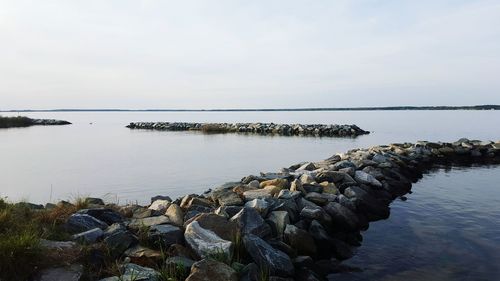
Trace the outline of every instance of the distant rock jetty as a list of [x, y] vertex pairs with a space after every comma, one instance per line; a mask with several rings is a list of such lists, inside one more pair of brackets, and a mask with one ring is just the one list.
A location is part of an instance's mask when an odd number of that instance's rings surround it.
[[309, 136], [342, 137], [355, 137], [360, 135], [369, 134], [369, 132], [362, 129], [355, 125], [336, 125], [314, 124], [285, 124], [263, 123], [196, 123], [174, 122], [139, 122], [131, 123], [125, 127], [132, 129], [142, 129], [168, 131], [201, 131], [207, 133], [250, 133], [266, 135], [275, 135], [298, 136], [302, 135]]
[[0, 116], [0, 128], [4, 128], [25, 127], [41, 125], [44, 126], [63, 125], [67, 125], [71, 124], [70, 122], [62, 120], [48, 119], [34, 119], [26, 117], [19, 116], [17, 117], [4, 117]]
[[[369, 222], [387, 218], [390, 213], [389, 204], [398, 197], [402, 198], [422, 175], [441, 164], [452, 165], [491, 164], [500, 162], [500, 143], [461, 139], [452, 143], [431, 142], [401, 143], [351, 150], [343, 154], [336, 154], [323, 161], [298, 163], [279, 172], [248, 176], [236, 182], [230, 182], [199, 195], [193, 194], [174, 200], [165, 195], [153, 197], [149, 206], [131, 205], [121, 206], [106, 204], [100, 199], [87, 199], [88, 207], [71, 214], [61, 227], [71, 233], [75, 242], [43, 241], [48, 248], [57, 248], [60, 243], [73, 243], [71, 247], [78, 248], [78, 242], [97, 251], [93, 256], [98, 256], [103, 246], [121, 268], [121, 275], [102, 280], [128, 280], [135, 274], [146, 280], [159, 280], [158, 275], [171, 274], [176, 276], [175, 280], [195, 281], [200, 280], [318, 280], [335, 279], [334, 273], [353, 270], [340, 261], [350, 258], [362, 241], [361, 231], [368, 229]], [[53, 269], [61, 273], [61, 268], [46, 269], [45, 274], [50, 274]], [[101, 269], [87, 272], [106, 272]], [[53, 204], [44, 208], [58, 208]], [[68, 271], [81, 267], [74, 265]], [[67, 202], [57, 206], [65, 206]]]

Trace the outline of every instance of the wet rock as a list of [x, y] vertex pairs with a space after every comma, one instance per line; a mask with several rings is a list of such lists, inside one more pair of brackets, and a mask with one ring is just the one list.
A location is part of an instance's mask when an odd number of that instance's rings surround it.
[[234, 269], [223, 263], [214, 260], [206, 259], [201, 260], [201, 261], [194, 263], [191, 269], [191, 273], [185, 281], [238, 281], [238, 275]]
[[243, 235], [249, 234], [253, 234], [259, 237], [265, 237], [271, 234], [271, 228], [264, 220], [261, 216], [254, 208], [244, 207], [240, 212], [230, 219], [231, 221], [235, 222]]
[[178, 227], [172, 225], [166, 224], [160, 225], [155, 225], [151, 227], [148, 232], [148, 240], [150, 244], [154, 245], [159, 248], [167, 249], [170, 245], [174, 244], [178, 244], [182, 243], [183, 239], [183, 231]]
[[243, 237], [243, 242], [246, 249], [248, 253], [253, 259], [258, 266], [262, 269], [268, 269], [271, 275], [286, 276], [293, 276], [294, 272], [294, 268], [291, 260], [288, 255], [280, 251], [275, 249], [268, 244], [260, 238], [252, 234], [248, 234]]
[[66, 229], [70, 232], [75, 233], [79, 233], [87, 231], [96, 228], [105, 229], [109, 226], [106, 223], [97, 219], [92, 216], [85, 214], [81, 214], [75, 213], [69, 217], [65, 225], [65, 229]]
[[185, 239], [188, 244], [200, 257], [205, 258], [210, 257], [214, 255], [224, 255], [227, 260], [231, 259], [233, 243], [230, 241], [225, 240], [220, 237], [212, 231], [202, 228], [196, 220], [187, 225], [184, 235]]

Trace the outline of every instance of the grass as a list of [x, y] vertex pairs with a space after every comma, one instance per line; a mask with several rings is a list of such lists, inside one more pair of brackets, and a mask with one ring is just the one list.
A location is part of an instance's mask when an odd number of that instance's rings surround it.
[[17, 116], [19, 117], [6, 117], [0, 116], [0, 128], [22, 127], [27, 127], [33, 125], [33, 120], [27, 117]]
[[203, 124], [200, 129], [203, 133], [212, 134], [224, 133], [228, 133], [232, 131], [229, 128], [222, 125], [216, 124]]
[[77, 257], [80, 253], [76, 251], [69, 253], [56, 253], [53, 251], [45, 251], [40, 244], [40, 239], [59, 240], [69, 240], [70, 234], [65, 231], [62, 226], [69, 216], [80, 209], [86, 206], [81, 199], [75, 201], [76, 204], [61, 204], [51, 209], [46, 209], [36, 210], [29, 208], [29, 204], [13, 204], [0, 197], [0, 281], [9, 280], [27, 280], [40, 269], [46, 267], [55, 265], [66, 262]]

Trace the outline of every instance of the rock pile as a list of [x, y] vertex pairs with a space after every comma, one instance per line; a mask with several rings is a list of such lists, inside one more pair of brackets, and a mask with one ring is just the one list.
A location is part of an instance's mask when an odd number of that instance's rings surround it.
[[[152, 264], [175, 265], [178, 280], [322, 280], [338, 271], [348, 270], [340, 261], [350, 258], [362, 241], [360, 231], [368, 229], [369, 222], [387, 218], [390, 212], [389, 205], [392, 200], [409, 192], [413, 182], [421, 178], [423, 173], [439, 164], [500, 163], [500, 142], [485, 142], [461, 139], [453, 143], [424, 142], [393, 144], [365, 149], [355, 149], [343, 154], [337, 154], [321, 162], [296, 164], [277, 173], [266, 173], [248, 176], [237, 182], [228, 183], [199, 195], [192, 194], [175, 200], [165, 196], [154, 197], [150, 206], [128, 205], [113, 209], [103, 206], [82, 210], [72, 215], [65, 226], [76, 234], [73, 239], [87, 243], [105, 243], [110, 252], [122, 263], [123, 276], [110, 277], [103, 280], [129, 280], [132, 271], [143, 280], [157, 280], [159, 272], [149, 268]], [[160, 249], [166, 249], [169, 259], [160, 260]]]
[[202, 131], [208, 133], [246, 133], [284, 135], [290, 136], [295, 135], [322, 136], [328, 137], [339, 136], [344, 137], [349, 136], [353, 137], [370, 133], [361, 129], [355, 125], [335, 125], [313, 124], [306, 125], [300, 124], [291, 124], [257, 123], [198, 123], [170, 122], [139, 122], [137, 123], [130, 123], [127, 127], [131, 129], [143, 129], [169, 131], [186, 131], [190, 130], [197, 131]]
[[64, 120], [48, 119], [31, 119], [32, 121], [32, 125], [41, 125], [45, 126], [60, 125], [68, 125], [73, 124], [69, 122]]

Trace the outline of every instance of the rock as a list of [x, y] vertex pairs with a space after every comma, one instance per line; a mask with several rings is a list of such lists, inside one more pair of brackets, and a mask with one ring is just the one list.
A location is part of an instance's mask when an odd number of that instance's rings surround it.
[[235, 187], [234, 187], [232, 191], [236, 193], [237, 195], [242, 196], [243, 196], [244, 192], [247, 191], [251, 190], [255, 190], [259, 189], [259, 184], [257, 180], [257, 187], [253, 186], [245, 185], [239, 185]]
[[122, 215], [115, 211], [111, 209], [105, 208], [95, 208], [91, 209], [83, 209], [78, 211], [77, 213], [80, 214], [86, 214], [98, 219], [110, 225], [116, 223], [124, 222], [123, 221], [124, 219]]
[[325, 182], [320, 183], [320, 187], [321, 185], [323, 189], [322, 192], [324, 194], [330, 194], [337, 195], [339, 194], [339, 190], [338, 189], [334, 183], [330, 183], [325, 181]]
[[336, 202], [329, 202], [323, 209], [331, 216], [334, 223], [338, 226], [342, 228], [346, 228], [350, 230], [357, 230], [360, 226], [360, 222], [356, 214], [349, 209]]
[[98, 198], [97, 198], [88, 197], [84, 199], [84, 201], [86, 204], [93, 205], [105, 205], [104, 201], [102, 199]]
[[93, 243], [100, 239], [104, 234], [103, 230], [102, 230], [99, 228], [93, 228], [95, 229], [88, 230], [88, 231], [73, 235], [72, 238], [74, 240], [80, 241], [86, 243]]
[[288, 189], [290, 186], [288, 180], [281, 178], [276, 178], [278, 179], [267, 180], [260, 183], [260, 188], [264, 188], [267, 186], [275, 186], [279, 188], [280, 189]]
[[116, 232], [123, 231], [127, 231], [127, 229], [124, 225], [119, 223], [114, 223], [116, 224], [113, 224], [106, 229], [104, 233], [104, 237], [107, 237], [111, 235]]
[[78, 233], [87, 231], [96, 228], [105, 229], [109, 226], [106, 223], [86, 214], [81, 214], [75, 213], [69, 217], [64, 227], [70, 232], [74, 233]]
[[124, 252], [124, 255], [130, 258], [131, 262], [137, 264], [147, 266], [153, 266], [157, 263], [162, 259], [162, 253], [159, 251], [150, 249], [143, 246], [137, 245], [128, 249]]
[[278, 199], [290, 199], [294, 198], [292, 196], [292, 192], [290, 190], [284, 189], [280, 191], [278, 195]]
[[302, 171], [300, 170], [312, 171], [316, 169], [316, 166], [311, 162], [307, 162], [309, 163], [306, 163], [301, 166], [297, 169], [295, 170]]
[[78, 247], [77, 246], [77, 244], [75, 242], [71, 241], [53, 241], [44, 239], [40, 239], [40, 246], [49, 250], [54, 250], [58, 251], [70, 249]]
[[58, 281], [62, 280], [67, 281], [79, 281], [83, 274], [83, 265], [69, 265], [71, 266], [53, 268], [45, 269], [39, 274], [40, 276], [35, 280], [40, 281]]
[[356, 169], [357, 168], [355, 164], [352, 162], [347, 160], [343, 160], [338, 162], [332, 165], [334, 166], [332, 167], [334, 170], [338, 170], [351, 167]]
[[162, 215], [161, 214], [160, 212], [154, 210], [141, 207], [133, 210], [132, 217], [132, 218], [137, 219], [141, 219], [149, 217], [158, 216]]
[[293, 225], [288, 224], [290, 225], [286, 225], [284, 232], [284, 236], [285, 242], [293, 248], [297, 250], [298, 254], [301, 255], [315, 256], [317, 252], [317, 249], [313, 238], [307, 231], [300, 229]]
[[320, 206], [322, 206], [328, 203], [328, 197], [316, 192], [309, 192], [304, 198]]
[[290, 222], [289, 215], [287, 211], [274, 211], [269, 214], [267, 221], [271, 223], [270, 224], [274, 230], [277, 237], [282, 237], [286, 225], [291, 223]]
[[168, 208], [165, 213], [165, 215], [172, 224], [178, 226], [182, 226], [184, 223], [184, 213], [180, 207], [176, 204], [171, 204]]
[[258, 180], [252, 180], [252, 181], [248, 183], [248, 187], [254, 188], [256, 189], [260, 187], [260, 184]]
[[152, 203], [158, 200], [165, 200], [170, 202], [174, 202], [173, 201], [169, 196], [155, 195], [157, 196], [151, 197], [151, 201], [150, 202]]
[[182, 268], [184, 272], [189, 273], [193, 264], [195, 263], [194, 261], [186, 257], [180, 256], [173, 256], [175, 257], [170, 257], [166, 259], [165, 264], [167, 267], [172, 268]]
[[286, 276], [293, 276], [294, 272], [294, 268], [289, 256], [281, 251], [275, 249], [268, 244], [260, 238], [252, 234], [248, 234], [243, 237], [243, 242], [247, 252], [261, 269], [268, 269], [271, 275]]
[[238, 275], [234, 269], [223, 263], [214, 260], [206, 259], [201, 260], [201, 261], [194, 263], [191, 269], [191, 273], [185, 281], [238, 281]]
[[232, 191], [226, 191], [228, 192], [221, 193], [216, 199], [216, 201], [219, 205], [224, 206], [238, 206], [243, 205], [243, 201], [238, 194]]
[[363, 184], [367, 184], [372, 185], [376, 187], [382, 187], [382, 183], [376, 179], [376, 178], [369, 174], [363, 171], [359, 170], [358, 169], [355, 173], [355, 177], [354, 179], [359, 183]]
[[122, 254], [129, 248], [134, 245], [138, 243], [138, 239], [130, 232], [125, 230], [126, 231], [117, 231], [105, 238], [104, 242], [109, 250], [111, 255], [116, 258]]
[[249, 234], [253, 234], [259, 237], [265, 237], [271, 234], [271, 230], [270, 226], [266, 223], [260, 215], [254, 208], [244, 207], [240, 212], [229, 220], [235, 222], [243, 235]]
[[337, 183], [343, 181], [346, 173], [337, 171], [325, 171], [317, 174], [316, 178], [318, 182], [325, 182], [323, 181]]
[[266, 201], [262, 199], [255, 199], [251, 201], [250, 201], [245, 204], [245, 207], [247, 207], [255, 209], [260, 215], [264, 217], [267, 215], [269, 208], [269, 203]]
[[155, 225], [151, 227], [148, 232], [148, 240], [151, 245], [154, 245], [159, 248], [166, 249], [173, 244], [181, 244], [183, 240], [183, 231], [178, 227], [172, 225], [166, 224], [160, 225]]
[[272, 193], [275, 191], [268, 189], [258, 189], [256, 190], [248, 190], [243, 193], [243, 197], [245, 198], [245, 201], [250, 201], [256, 199], [261, 199], [270, 198], [274, 195]]
[[201, 214], [186, 222], [186, 226], [193, 221], [197, 221], [202, 228], [212, 231], [224, 240], [233, 241], [237, 235], [238, 229], [237, 224], [229, 220], [225, 217], [214, 214]]
[[194, 221], [188, 224], [184, 233], [184, 236], [187, 243], [199, 256], [203, 258], [207, 258], [216, 255], [223, 255], [227, 260], [231, 260], [233, 244], [231, 241], [224, 240], [212, 231], [202, 228], [197, 221]]
[[124, 281], [158, 281], [159, 272], [158, 272], [151, 268], [139, 266], [139, 265], [131, 263], [128, 263], [122, 267], [123, 275], [117, 280]]
[[171, 201], [165, 200], [155, 200], [148, 208], [148, 209], [160, 212], [162, 213], [166, 211], [167, 210], [171, 203]]
[[300, 217], [311, 220], [315, 220], [313, 219], [319, 220], [323, 217], [324, 211], [319, 207], [305, 206], [300, 212]]
[[307, 174], [303, 174], [300, 178], [300, 182], [303, 184], [310, 184], [315, 182], [314, 178], [311, 175]]
[[149, 217], [141, 219], [132, 219], [129, 224], [128, 226], [131, 228], [138, 229], [142, 227], [148, 227], [156, 225], [166, 224], [171, 223], [170, 219], [166, 216], [161, 216]]

